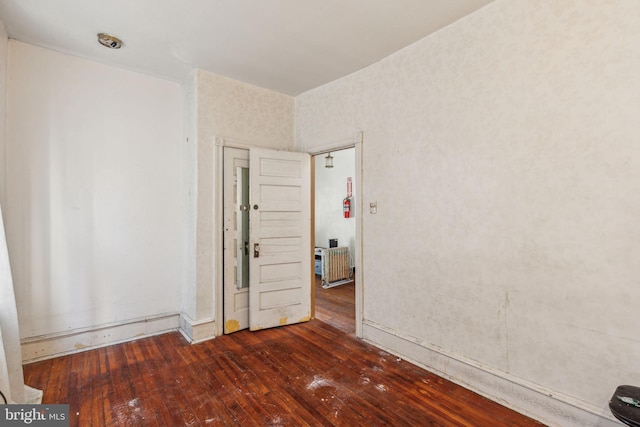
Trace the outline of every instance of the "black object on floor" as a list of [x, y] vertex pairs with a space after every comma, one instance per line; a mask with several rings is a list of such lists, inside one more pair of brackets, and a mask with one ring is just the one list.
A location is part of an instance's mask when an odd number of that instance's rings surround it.
[[634, 427], [640, 427], [640, 387], [625, 385], [618, 386], [609, 402], [609, 407], [613, 415], [619, 420], [625, 424]]

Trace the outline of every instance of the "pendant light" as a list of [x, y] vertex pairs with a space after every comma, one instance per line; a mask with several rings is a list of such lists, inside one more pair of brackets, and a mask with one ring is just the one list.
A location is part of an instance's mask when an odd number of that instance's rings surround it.
[[333, 158], [329, 152], [325, 158], [325, 167], [328, 168], [333, 168]]

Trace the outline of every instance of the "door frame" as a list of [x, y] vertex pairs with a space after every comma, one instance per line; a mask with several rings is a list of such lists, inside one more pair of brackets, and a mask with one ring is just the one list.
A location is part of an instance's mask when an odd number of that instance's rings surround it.
[[[355, 266], [355, 316], [356, 336], [362, 339], [364, 302], [363, 243], [363, 217], [364, 213], [363, 192], [363, 131], [358, 131], [353, 136], [326, 144], [307, 149], [307, 153], [312, 156], [316, 156], [343, 149], [355, 148], [355, 189], [358, 196], [355, 202], [356, 237], [354, 262]], [[224, 332], [223, 310], [224, 310], [223, 287], [224, 260], [223, 256], [224, 234], [224, 200], [223, 196], [224, 182], [223, 166], [224, 158], [224, 147], [250, 150], [252, 148], [269, 148], [244, 143], [228, 142], [223, 138], [215, 136], [215, 148], [213, 152], [215, 169], [214, 220], [213, 259], [215, 271], [214, 278], [215, 336], [221, 336]], [[315, 219], [314, 162], [311, 161], [311, 234], [311, 241], [315, 243]], [[311, 303], [312, 315], [314, 315], [315, 305], [314, 286], [311, 286]], [[308, 274], [315, 274], [312, 267]]]
[[[226, 146], [223, 150], [223, 223], [222, 238], [224, 243], [222, 248], [223, 264], [223, 309], [221, 320], [223, 327], [223, 333], [230, 333], [232, 329], [241, 330], [249, 327], [249, 315], [248, 311], [249, 289], [238, 289], [235, 282], [239, 278], [232, 271], [240, 267], [239, 262], [238, 248], [237, 225], [239, 221], [237, 204], [243, 202], [238, 200], [240, 188], [240, 178], [233, 168], [239, 163], [246, 164], [248, 170], [250, 150], [240, 149]], [[236, 310], [236, 298], [244, 293], [243, 297], [247, 300], [246, 317], [240, 312], [245, 310]], [[236, 192], [226, 192], [236, 186]], [[249, 181], [247, 177], [246, 187], [248, 191]], [[235, 280], [231, 280], [231, 276], [235, 276]], [[234, 294], [232, 298], [228, 293]], [[230, 305], [235, 307], [230, 310]], [[233, 324], [234, 319], [238, 324]], [[225, 205], [230, 202], [231, 206]], [[248, 228], [245, 233], [249, 234]], [[247, 262], [247, 271], [249, 266]]]
[[258, 147], [242, 143], [233, 142], [229, 143], [223, 138], [219, 137], [215, 137], [215, 147], [213, 151], [215, 169], [214, 173], [215, 185], [215, 194], [213, 200], [214, 221], [213, 256], [213, 263], [215, 271], [213, 288], [214, 307], [215, 311], [214, 316], [215, 321], [214, 324], [215, 336], [224, 336], [224, 224], [224, 147], [247, 150]]
[[[333, 142], [325, 145], [309, 148], [307, 152], [312, 156], [324, 155], [332, 151], [355, 148], [355, 191], [357, 196], [355, 202], [356, 235], [354, 261], [355, 267], [354, 281], [355, 281], [355, 334], [358, 338], [362, 338], [364, 301], [363, 247], [363, 217], [364, 213], [363, 192], [363, 144], [364, 140], [362, 131], [358, 131], [352, 137]], [[315, 161], [312, 160], [311, 192], [312, 240], [315, 245], [315, 193], [314, 189], [315, 185]], [[312, 314], [315, 310], [315, 297], [314, 293], [315, 287], [312, 286]]]

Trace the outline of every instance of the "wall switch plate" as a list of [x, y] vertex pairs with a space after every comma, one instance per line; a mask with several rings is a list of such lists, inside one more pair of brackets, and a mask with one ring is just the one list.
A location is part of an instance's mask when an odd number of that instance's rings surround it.
[[370, 214], [377, 214], [377, 202], [370, 202], [369, 205], [370, 210]]

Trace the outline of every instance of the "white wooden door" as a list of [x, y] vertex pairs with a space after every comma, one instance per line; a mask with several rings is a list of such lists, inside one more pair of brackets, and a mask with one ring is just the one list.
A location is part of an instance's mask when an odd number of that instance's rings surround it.
[[310, 156], [306, 154], [259, 149], [250, 149], [250, 255], [249, 318], [251, 331], [308, 321], [311, 313], [311, 267], [312, 253], [310, 239]]
[[[247, 172], [249, 167], [249, 150], [224, 148], [224, 214], [224, 334], [232, 333], [249, 327], [249, 282], [243, 279], [243, 257], [248, 264], [248, 256], [244, 257], [245, 249], [247, 253], [249, 248], [248, 230], [242, 232], [243, 216], [248, 215], [248, 200], [243, 200], [243, 193], [248, 193], [249, 185], [243, 186], [242, 172]], [[246, 206], [247, 210], [242, 209]]]

